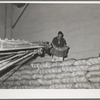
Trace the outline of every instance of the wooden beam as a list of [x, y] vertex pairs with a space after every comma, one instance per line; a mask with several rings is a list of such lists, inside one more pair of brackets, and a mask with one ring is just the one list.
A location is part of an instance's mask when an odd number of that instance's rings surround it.
[[25, 7], [20, 15], [12, 27], [13, 29], [15, 27], [19, 20], [22, 16], [29, 4], [29, 2]]

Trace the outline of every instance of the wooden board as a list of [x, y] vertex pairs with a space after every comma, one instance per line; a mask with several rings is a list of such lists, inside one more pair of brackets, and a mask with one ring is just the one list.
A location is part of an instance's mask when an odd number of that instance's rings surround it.
[[20, 48], [14, 48], [6, 49], [2, 49], [1, 48], [0, 53], [7, 52], [14, 52], [19, 51], [32, 50], [42, 48], [46, 47], [44, 46], [32, 46], [34, 47], [30, 47]]

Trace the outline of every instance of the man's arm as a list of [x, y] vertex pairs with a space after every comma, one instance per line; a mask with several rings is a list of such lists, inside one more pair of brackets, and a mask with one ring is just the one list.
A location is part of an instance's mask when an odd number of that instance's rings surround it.
[[65, 38], [64, 41], [64, 47], [68, 46], [67, 45]]
[[63, 39], [64, 47], [60, 47], [59, 50], [62, 51], [66, 50], [70, 47], [68, 47], [65, 39]]
[[59, 50], [59, 47], [56, 46], [56, 39], [54, 37], [51, 44], [51, 46], [57, 50]]

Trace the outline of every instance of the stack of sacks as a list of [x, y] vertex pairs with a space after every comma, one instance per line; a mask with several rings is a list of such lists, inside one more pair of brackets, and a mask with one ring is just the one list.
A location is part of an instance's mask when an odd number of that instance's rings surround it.
[[31, 64], [31, 66], [32, 66], [34, 70], [31, 72], [34, 73], [33, 78], [37, 80], [38, 80], [38, 81], [45, 89], [45, 86], [51, 89], [68, 89], [83, 88], [94, 88], [88, 81], [86, 76], [87, 70], [90, 66], [89, 67], [86, 63], [86, 60], [79, 60], [71, 59], [66, 61], [60, 62], [47, 62], [41, 63]]
[[[32, 78], [32, 73], [31, 73], [33, 69], [29, 64], [25, 64], [27, 65], [24, 65], [17, 71], [11, 76], [3, 83], [0, 85], [0, 88], [5, 89], [24, 89], [31, 88], [29, 89], [34, 88], [38, 86], [38, 83], [34, 80]], [[1, 82], [3, 80], [4, 81], [2, 78]]]
[[87, 78], [90, 83], [93, 83], [91, 84], [95, 87], [94, 88], [100, 89], [100, 57], [96, 58], [92, 58], [88, 59], [87, 64], [90, 65], [90, 68], [88, 68], [88, 73], [86, 75]]
[[0, 88], [20, 89], [100, 89], [100, 57], [95, 57], [97, 58], [80, 59], [78, 60], [74, 59], [70, 59], [62, 62], [40, 62], [23, 65], [22, 67], [9, 78], [8, 79], [8, 80], [3, 83]]

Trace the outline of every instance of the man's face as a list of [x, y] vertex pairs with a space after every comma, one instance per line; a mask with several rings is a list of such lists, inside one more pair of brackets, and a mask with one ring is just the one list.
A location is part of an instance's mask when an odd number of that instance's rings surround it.
[[63, 36], [60, 34], [58, 34], [58, 38], [61, 38]]

